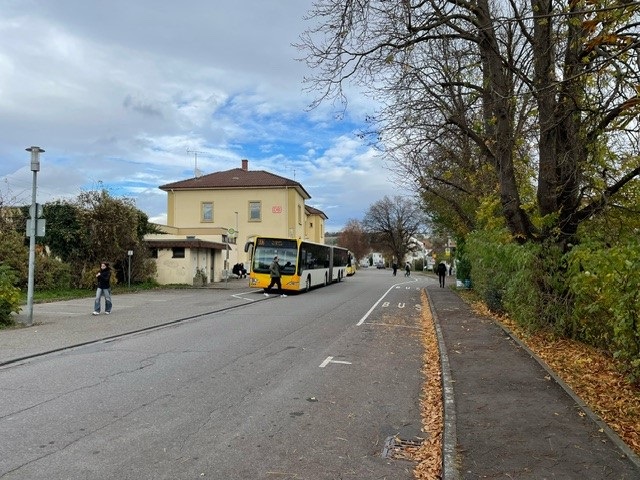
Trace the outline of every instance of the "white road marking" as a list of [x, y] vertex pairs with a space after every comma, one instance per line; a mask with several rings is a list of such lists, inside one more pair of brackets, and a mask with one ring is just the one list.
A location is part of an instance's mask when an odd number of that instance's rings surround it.
[[243, 295], [248, 294], [254, 292], [243, 292], [245, 293], [235, 294], [231, 295], [232, 297], [244, 300], [251, 302], [256, 301], [253, 299], [251, 299], [240, 296]]
[[319, 368], [323, 368], [327, 366], [328, 364], [333, 363], [351, 365], [351, 362], [337, 360], [333, 360], [333, 356], [328, 356], [319, 366]]
[[[380, 298], [359, 321], [358, 320], [357, 326], [361, 326], [368, 317], [377, 306], [392, 289], [397, 288], [407, 282], [402, 282], [401, 284], [397, 284], [390, 287]], [[414, 283], [418, 280], [412, 280], [408, 282]]]

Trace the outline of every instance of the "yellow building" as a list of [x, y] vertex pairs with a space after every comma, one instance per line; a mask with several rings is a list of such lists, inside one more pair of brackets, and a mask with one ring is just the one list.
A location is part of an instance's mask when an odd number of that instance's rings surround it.
[[162, 284], [206, 283], [221, 281], [229, 275], [234, 265], [240, 263], [248, 267], [249, 259], [244, 250], [244, 245], [249, 238], [260, 235], [293, 238], [302, 238], [324, 244], [324, 223], [327, 218], [323, 212], [304, 203], [311, 197], [300, 183], [262, 170], [250, 171], [247, 160], [243, 159], [240, 168], [200, 176], [163, 185], [159, 188], [167, 193], [167, 225], [159, 225], [164, 234], [146, 235], [145, 240], [153, 250], [157, 265], [157, 281]]

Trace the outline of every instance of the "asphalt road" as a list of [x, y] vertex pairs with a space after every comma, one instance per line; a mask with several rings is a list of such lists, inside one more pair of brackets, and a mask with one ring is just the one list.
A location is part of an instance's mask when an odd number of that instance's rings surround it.
[[[236, 308], [200, 316], [169, 326], [36, 358], [0, 369], [0, 479], [316, 479], [413, 479], [411, 463], [382, 457], [385, 440], [396, 434], [406, 438], [420, 434], [419, 400], [422, 381], [422, 347], [420, 341], [420, 288], [434, 281], [425, 277], [392, 277], [389, 270], [362, 270], [345, 281], [304, 294], [265, 298], [257, 291], [246, 293], [247, 302]], [[175, 301], [162, 306], [167, 319], [189, 314], [189, 307]], [[194, 291], [185, 292], [193, 302]]]

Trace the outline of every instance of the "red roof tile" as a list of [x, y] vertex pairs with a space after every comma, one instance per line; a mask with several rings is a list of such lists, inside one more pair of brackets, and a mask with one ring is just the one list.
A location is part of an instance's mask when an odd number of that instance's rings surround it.
[[197, 248], [221, 250], [225, 250], [228, 246], [224, 243], [208, 241], [196, 238], [189, 238], [179, 239], [175, 238], [167, 239], [159, 239], [155, 238], [153, 239], [145, 239], [146, 244], [150, 247], [155, 248], [170, 248], [174, 247]]
[[227, 171], [217, 172], [176, 182], [166, 184], [159, 187], [162, 191], [177, 190], [210, 189], [255, 188], [277, 188], [292, 187], [297, 189], [301, 196], [306, 199], [311, 198], [307, 191], [298, 182], [261, 170], [247, 170], [240, 168], [236, 168]]
[[315, 208], [308, 205], [305, 205], [305, 209], [308, 214], [312, 215], [316, 215], [320, 216], [325, 219], [329, 219], [328, 218], [321, 210]]

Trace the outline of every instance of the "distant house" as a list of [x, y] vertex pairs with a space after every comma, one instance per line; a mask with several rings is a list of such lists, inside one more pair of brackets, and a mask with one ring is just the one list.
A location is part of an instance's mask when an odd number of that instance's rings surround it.
[[152, 234], [145, 236], [145, 241], [152, 249], [157, 265], [157, 281], [162, 284], [195, 282], [197, 278], [204, 277], [206, 282], [218, 282], [225, 278], [236, 263], [243, 263], [248, 266], [249, 259], [242, 248], [247, 240], [258, 235], [306, 239], [324, 244], [324, 227], [327, 216], [321, 211], [305, 204], [311, 197], [301, 184], [293, 180], [261, 170], [250, 171], [247, 160], [243, 159], [239, 168], [213, 173], [163, 185], [159, 188], [167, 193], [167, 225], [158, 225], [163, 234]]
[[373, 252], [370, 254], [372, 261], [372, 265], [378, 267], [384, 268], [385, 266], [385, 262], [383, 254], [378, 252]]

